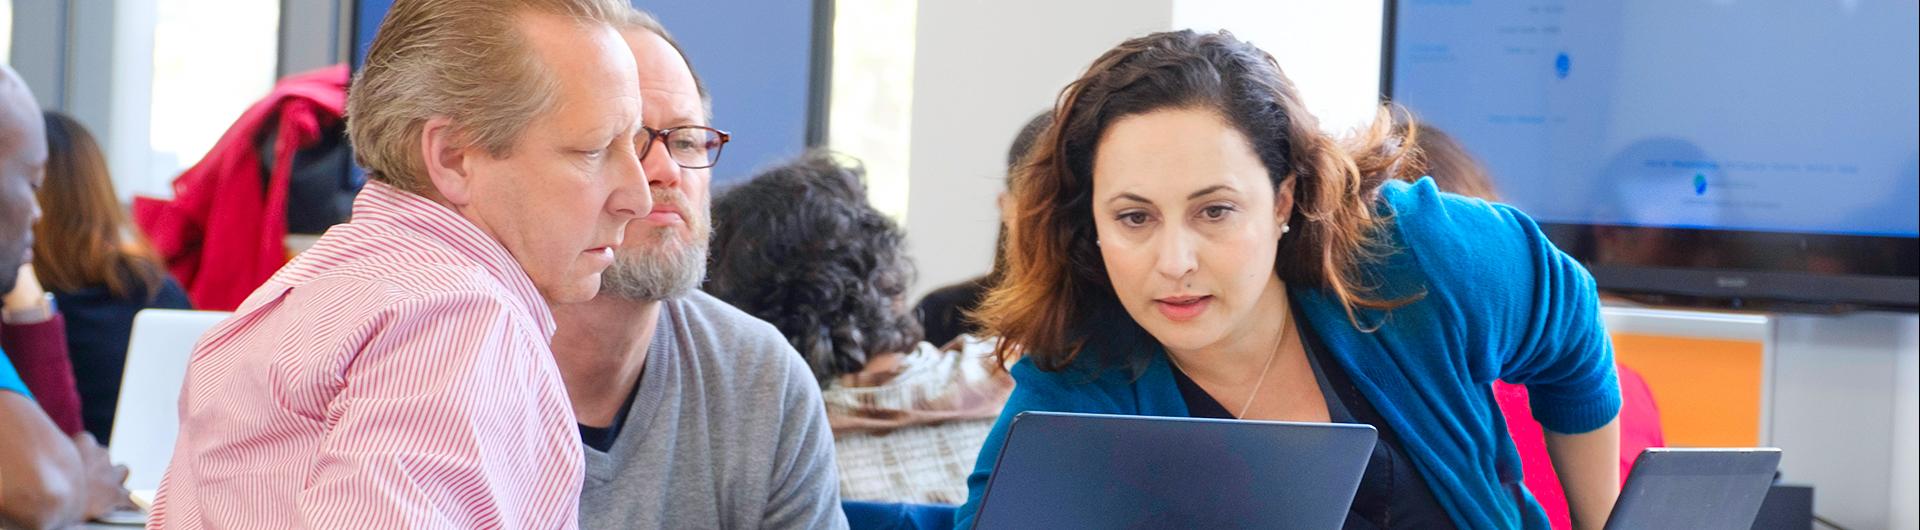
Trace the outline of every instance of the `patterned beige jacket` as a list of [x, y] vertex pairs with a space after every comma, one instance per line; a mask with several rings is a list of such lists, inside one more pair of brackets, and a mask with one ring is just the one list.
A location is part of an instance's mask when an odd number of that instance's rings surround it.
[[965, 503], [968, 492], [965, 479], [973, 469], [981, 445], [1015, 384], [1007, 371], [995, 366], [992, 353], [996, 340], [962, 336], [943, 349], [923, 342], [892, 367], [840, 377], [822, 392], [836, 444], [836, 456], [843, 500], [953, 504]]

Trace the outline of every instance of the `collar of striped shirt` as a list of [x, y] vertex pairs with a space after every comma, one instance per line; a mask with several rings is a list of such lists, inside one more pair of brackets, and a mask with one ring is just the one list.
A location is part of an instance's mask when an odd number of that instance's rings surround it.
[[[555, 323], [548, 305], [528, 276], [513, 257], [499, 242], [449, 207], [417, 194], [405, 191], [379, 181], [368, 181], [355, 199], [350, 223], [412, 232], [433, 239], [463, 257], [478, 263], [510, 290], [529, 315], [533, 316], [543, 336], [551, 337], [555, 329]], [[314, 266], [295, 259], [281, 272], [293, 278], [321, 273]]]

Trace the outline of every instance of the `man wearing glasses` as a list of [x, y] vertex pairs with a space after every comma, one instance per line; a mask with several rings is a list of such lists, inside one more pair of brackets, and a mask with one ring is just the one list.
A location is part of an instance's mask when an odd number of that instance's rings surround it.
[[654, 198], [651, 212], [629, 224], [614, 264], [603, 275], [600, 294], [590, 302], [553, 307], [558, 327], [552, 344], [579, 426], [587, 466], [579, 513], [582, 528], [843, 528], [847, 525], [840, 508], [831, 434], [817, 385], [805, 363], [775, 328], [697, 290], [704, 275], [712, 223], [709, 214], [710, 171], [730, 137], [708, 125], [709, 97], [673, 39], [651, 16], [635, 11], [619, 27], [637, 62], [645, 130], [636, 146]]

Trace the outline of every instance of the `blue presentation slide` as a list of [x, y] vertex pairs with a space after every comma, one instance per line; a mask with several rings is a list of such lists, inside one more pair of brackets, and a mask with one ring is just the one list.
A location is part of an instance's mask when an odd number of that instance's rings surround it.
[[1488, 166], [1504, 198], [1543, 222], [1905, 237], [1920, 236], [1920, 4], [1912, 0], [1687, 0], [1527, 1], [1407, 0], [1400, 3], [1393, 54], [1392, 98], [1426, 121], [1456, 136]]

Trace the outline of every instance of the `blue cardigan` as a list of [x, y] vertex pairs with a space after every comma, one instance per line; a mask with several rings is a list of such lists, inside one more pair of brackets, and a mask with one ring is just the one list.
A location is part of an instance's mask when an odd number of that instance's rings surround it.
[[[1528, 386], [1534, 417], [1555, 433], [1583, 433], [1604, 426], [1617, 415], [1620, 401], [1610, 342], [1602, 326], [1594, 282], [1581, 265], [1554, 247], [1530, 218], [1510, 207], [1438, 192], [1429, 179], [1414, 184], [1392, 183], [1381, 189], [1380, 203], [1393, 217], [1385, 236], [1393, 251], [1364, 270], [1379, 282], [1375, 294], [1388, 299], [1421, 293], [1419, 300], [1389, 312], [1361, 311], [1359, 320], [1376, 331], [1358, 330], [1331, 292], [1315, 288], [1290, 288], [1290, 297], [1358, 387], [1398, 435], [1442, 506], [1460, 528], [1548, 528], [1545, 514], [1523, 487], [1517, 500], [1502, 483], [1521, 481], [1520, 461], [1489, 387], [1496, 378]], [[1065, 370], [1046, 373], [1025, 359], [1011, 369], [1018, 384], [985, 443], [968, 481], [970, 498], [957, 515], [958, 528], [969, 528], [1014, 416], [1028, 410], [1183, 417], [1189, 415], [1160, 346], [1149, 339], [1145, 344], [1090, 343]], [[1150, 359], [1143, 372], [1117, 368], [1110, 360], [1143, 355]]]

